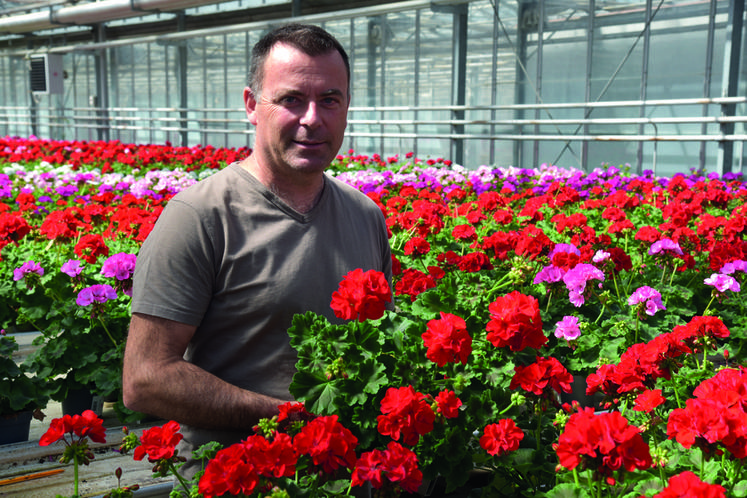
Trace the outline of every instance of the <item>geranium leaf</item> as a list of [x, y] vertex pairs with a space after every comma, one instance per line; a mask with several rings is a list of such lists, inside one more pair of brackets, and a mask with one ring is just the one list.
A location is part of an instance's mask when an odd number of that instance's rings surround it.
[[555, 486], [544, 495], [548, 498], [589, 498], [590, 496], [586, 490], [571, 483], [564, 483]]
[[735, 497], [740, 498], [747, 497], [747, 480], [744, 480], [737, 482], [732, 490], [732, 493]]

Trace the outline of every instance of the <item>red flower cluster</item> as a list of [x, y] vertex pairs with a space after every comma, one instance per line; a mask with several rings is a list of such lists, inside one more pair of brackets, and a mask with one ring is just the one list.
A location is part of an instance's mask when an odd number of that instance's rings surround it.
[[74, 253], [89, 264], [94, 264], [99, 256], [109, 256], [109, 249], [101, 235], [89, 233], [83, 236], [74, 247]]
[[156, 462], [163, 459], [169, 459], [175, 456], [175, 446], [182, 440], [183, 436], [179, 431], [181, 427], [176, 421], [169, 421], [161, 427], [156, 426], [149, 429], [145, 430], [140, 438], [140, 445], [135, 448], [133, 455], [134, 460], [141, 460], [147, 455], [149, 462]]
[[66, 415], [60, 418], [53, 419], [49, 428], [40, 439], [39, 444], [42, 446], [46, 446], [61, 440], [68, 434], [77, 436], [81, 439], [86, 438], [99, 443], [105, 443], [105, 429], [103, 426], [103, 420], [96, 415], [92, 410], [85, 410], [82, 414]]
[[685, 408], [677, 408], [670, 413], [667, 425], [667, 431], [670, 439], [675, 439], [686, 448], [697, 447], [707, 454], [716, 454], [722, 447], [739, 459], [747, 457], [747, 393], [745, 387], [747, 380], [747, 369], [742, 367], [738, 369], [725, 369], [720, 371], [713, 377], [700, 384], [694, 391], [695, 398], [687, 399]]
[[668, 486], [663, 490], [655, 495], [654, 498], [726, 498], [725, 489], [723, 486], [716, 484], [710, 484], [702, 481], [692, 471], [685, 471], [677, 475], [671, 477], [668, 481]]
[[480, 439], [480, 446], [488, 452], [488, 454], [495, 456], [500, 456], [504, 454], [518, 449], [524, 437], [524, 432], [516, 426], [515, 422], [511, 419], [501, 419], [496, 423], [490, 424], [485, 427], [484, 432]]
[[342, 280], [338, 289], [332, 296], [331, 307], [337, 317], [347, 320], [356, 319], [362, 322], [368, 319], [377, 319], [382, 317], [386, 309], [386, 303], [391, 301], [391, 290], [386, 278], [383, 273], [375, 270], [364, 271], [359, 268], [348, 273]]
[[31, 227], [24, 218], [13, 213], [0, 212], [0, 250], [8, 244], [12, 242], [16, 244], [31, 231]]
[[389, 388], [381, 404], [382, 415], [377, 416], [379, 434], [387, 435], [398, 442], [402, 438], [403, 443], [409, 445], [416, 445], [421, 435], [429, 433], [433, 430], [435, 415], [424, 394], [415, 391], [412, 386], [396, 388]]
[[294, 437], [294, 445], [299, 453], [311, 455], [313, 463], [322, 467], [325, 472], [330, 473], [340, 467], [352, 468], [356, 461], [355, 448], [358, 442], [356, 437], [349, 430], [339, 423], [337, 414], [317, 418], [306, 424], [299, 434]]
[[458, 398], [454, 392], [450, 390], [443, 390], [435, 397], [437, 412], [441, 414], [446, 418], [454, 418], [458, 417], [459, 409], [462, 405], [462, 401]]
[[614, 401], [627, 394], [637, 395], [648, 389], [653, 388], [657, 378], [670, 378], [672, 369], [678, 367], [677, 359], [684, 354], [691, 353], [690, 349], [675, 332], [659, 335], [647, 343], [638, 343], [633, 345], [622, 354], [620, 362], [614, 365], [610, 364], [601, 365], [596, 372], [587, 376], [587, 394], [602, 392], [608, 398]]
[[561, 363], [556, 358], [552, 357], [546, 358], [537, 356], [535, 362], [526, 366], [517, 365], [515, 368], [515, 373], [508, 388], [513, 389], [520, 387], [529, 392], [547, 399], [555, 399], [554, 391], [558, 393], [564, 392], [568, 393], [572, 392], [573, 377]]
[[[386, 451], [375, 449], [369, 452], [362, 454], [356, 463], [352, 475], [351, 486], [361, 486], [370, 481], [374, 489], [380, 489], [384, 487], [387, 481], [404, 491], [410, 493], [415, 493], [422, 482], [422, 474], [417, 465], [417, 458], [415, 453], [393, 441], [388, 444]], [[396, 488], [393, 492], [398, 495]]]
[[299, 457], [303, 455], [309, 455], [314, 465], [320, 466], [324, 473], [332, 473], [340, 467], [352, 468], [356, 461], [355, 448], [358, 442], [354, 435], [339, 423], [336, 415], [317, 418], [305, 425], [295, 437], [276, 432], [271, 440], [259, 435], [252, 435], [244, 441], [220, 450], [214, 458], [210, 460], [198, 485], [199, 491], [207, 498], [225, 494], [238, 495], [251, 495], [259, 485], [262, 490], [267, 479], [294, 476]]
[[458, 363], [467, 364], [468, 358], [472, 350], [472, 338], [467, 331], [465, 321], [458, 316], [448, 313], [440, 312], [441, 319], [430, 320], [427, 325], [427, 330], [421, 336], [427, 349], [426, 357], [435, 363], [442, 368], [446, 363]]
[[504, 347], [508, 346], [511, 351], [520, 351], [528, 347], [538, 349], [549, 340], [543, 333], [538, 301], [535, 297], [524, 295], [516, 290], [504, 296], [498, 297], [494, 302], [489, 304], [490, 320], [486, 327], [488, 340], [496, 347]]
[[715, 316], [694, 316], [688, 324], [676, 326], [672, 332], [676, 337], [687, 345], [694, 352], [698, 352], [710, 347], [715, 349], [716, 344], [715, 340], [729, 337], [730, 332], [721, 319]]
[[594, 469], [598, 479], [606, 477], [609, 482], [613, 482], [611, 476], [613, 471], [624, 469], [628, 471], [648, 469], [652, 464], [649, 446], [644, 441], [638, 428], [631, 425], [619, 412], [595, 413], [593, 408], [584, 408], [571, 415], [557, 443], [554, 447], [559, 458], [560, 465], [569, 470], [574, 469], [580, 465], [584, 468]]
[[428, 289], [436, 287], [436, 280], [431, 276], [418, 270], [410, 268], [405, 268], [395, 286], [395, 291], [396, 295], [406, 295], [410, 297], [411, 301], [415, 301], [418, 295]]

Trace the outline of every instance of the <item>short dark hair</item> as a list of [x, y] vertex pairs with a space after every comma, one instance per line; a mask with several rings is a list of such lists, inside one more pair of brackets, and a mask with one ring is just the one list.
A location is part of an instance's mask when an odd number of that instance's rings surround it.
[[261, 92], [264, 73], [264, 64], [269, 53], [276, 44], [283, 43], [294, 47], [311, 56], [325, 55], [335, 50], [341, 55], [347, 72], [348, 94], [350, 86], [350, 65], [348, 55], [338, 40], [325, 30], [317, 26], [292, 23], [274, 29], [264, 35], [254, 46], [252, 50], [248, 85], [257, 98]]

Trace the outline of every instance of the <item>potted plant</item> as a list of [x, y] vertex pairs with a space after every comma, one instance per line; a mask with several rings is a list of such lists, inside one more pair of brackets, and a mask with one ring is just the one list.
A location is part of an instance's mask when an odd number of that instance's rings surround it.
[[[91, 407], [92, 396], [118, 401], [121, 383], [121, 364], [129, 319], [129, 295], [135, 260], [135, 254], [120, 252], [110, 256], [108, 247], [101, 236], [83, 236], [75, 246], [77, 258], [69, 258], [64, 248], [44, 253], [38, 241], [28, 240], [24, 247], [5, 252], [3, 262], [14, 274], [14, 285], [7, 292], [11, 315], [6, 322], [26, 324], [41, 333], [32, 343], [36, 347], [23, 363], [30, 373], [47, 380], [51, 399], [65, 403], [72, 397], [89, 396], [89, 400], [78, 409], [72, 408], [70, 414]], [[123, 422], [130, 416], [138, 417], [117, 401], [115, 408]], [[123, 242], [113, 241], [108, 244], [113, 247], [126, 246]]]
[[6, 334], [4, 328], [0, 333], [0, 370], [2, 377], [0, 384], [0, 444], [5, 444], [23, 441], [28, 439], [30, 423], [32, 416], [40, 420], [45, 416], [41, 411], [47, 404], [49, 397], [44, 380], [28, 374], [27, 369], [22, 365], [18, 365], [13, 356], [19, 347], [14, 336]]

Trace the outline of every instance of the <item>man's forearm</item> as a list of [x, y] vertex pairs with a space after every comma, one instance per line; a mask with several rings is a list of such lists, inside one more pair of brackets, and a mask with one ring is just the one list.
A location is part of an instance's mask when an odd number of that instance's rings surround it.
[[286, 401], [245, 390], [230, 384], [188, 362], [180, 360], [159, 369], [157, 378], [142, 372], [133, 379], [125, 403], [129, 408], [155, 416], [200, 428], [226, 430], [249, 430], [262, 418], [270, 417], [278, 413], [277, 406]]

